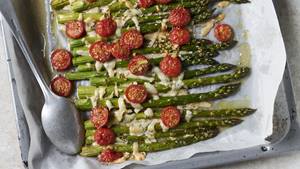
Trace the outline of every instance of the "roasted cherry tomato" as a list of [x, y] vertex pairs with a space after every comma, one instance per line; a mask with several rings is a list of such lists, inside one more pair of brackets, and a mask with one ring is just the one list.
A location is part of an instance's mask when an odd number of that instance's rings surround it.
[[107, 108], [105, 107], [95, 107], [94, 109], [93, 107], [90, 118], [92, 123], [93, 123], [96, 128], [100, 128], [106, 125], [107, 125], [107, 124], [109, 120], [109, 112]]
[[58, 76], [53, 79], [52, 78], [51, 84], [50, 86], [52, 91], [56, 94], [60, 96], [67, 97], [71, 94], [72, 86], [72, 85], [71, 81], [70, 81], [64, 77], [62, 76]]
[[172, 10], [171, 11], [168, 19], [171, 24], [176, 27], [183, 27], [189, 24], [191, 20], [191, 15], [189, 10], [183, 7], [178, 7]]
[[128, 65], [128, 68], [131, 73], [138, 76], [144, 75], [149, 71], [151, 64], [150, 66], [150, 62], [145, 56], [141, 55], [136, 55], [138, 56], [133, 57], [130, 61]]
[[116, 31], [117, 27], [117, 23], [111, 18], [108, 18], [101, 20], [96, 23], [95, 30], [97, 34], [103, 37], [108, 37], [114, 35]]
[[98, 128], [94, 134], [94, 139], [97, 143], [98, 144], [103, 146], [108, 145], [116, 143], [115, 142], [116, 137], [114, 133], [111, 129], [107, 128], [99, 128], [99, 130]]
[[143, 44], [143, 40], [144, 42], [143, 36], [138, 30], [132, 29], [130, 30], [129, 30], [123, 33], [120, 39], [120, 41], [121, 45], [125, 46], [125, 45], [129, 47], [131, 49], [135, 49], [140, 48]]
[[98, 157], [98, 159], [99, 161], [107, 163], [112, 162], [122, 157], [123, 157], [123, 153], [114, 151], [110, 149], [107, 149], [103, 151]]
[[169, 128], [173, 128], [177, 126], [180, 122], [180, 110], [175, 107], [171, 106], [167, 107], [165, 107], [162, 111], [160, 117], [164, 125], [168, 127]]
[[157, 2], [155, 3], [162, 4], [167, 4], [171, 2], [173, 0], [154, 0]]
[[231, 26], [227, 24], [218, 24], [215, 28], [214, 32], [216, 39], [217, 39], [221, 42], [227, 42], [233, 39], [234, 34], [233, 30]]
[[116, 43], [114, 43], [111, 49], [111, 52], [114, 57], [118, 59], [126, 60], [130, 58], [129, 57], [131, 52], [128, 46], [124, 45], [122, 45], [118, 42]]
[[53, 68], [58, 71], [63, 71], [70, 67], [71, 63], [72, 55], [69, 51], [62, 49], [57, 49], [53, 51], [51, 55], [51, 63]]
[[175, 56], [168, 55], [163, 58], [163, 59], [160, 63], [160, 69], [166, 76], [171, 77], [175, 77], [179, 76], [182, 70], [182, 66], [180, 58]]
[[169, 40], [170, 40], [172, 44], [179, 45], [184, 45], [188, 43], [189, 43], [191, 36], [189, 30], [185, 28], [181, 28], [175, 27], [177, 28], [173, 28], [171, 32], [169, 34]]
[[84, 36], [85, 36], [86, 33], [85, 28], [85, 23], [82, 21], [70, 21], [66, 23], [66, 34], [69, 38], [76, 39], [80, 38]]
[[139, 6], [143, 8], [148, 8], [154, 4], [155, 4], [155, 0], [139, 0], [138, 3]]
[[111, 54], [111, 49], [110, 45], [105, 42], [101, 41], [99, 41], [94, 43], [90, 46], [89, 51], [90, 55], [96, 60], [103, 63], [111, 60], [112, 59]]
[[137, 85], [134, 84], [130, 85], [130, 86], [126, 88], [125, 95], [128, 101], [132, 103], [139, 104], [140, 104], [146, 101], [147, 97], [148, 97], [148, 93], [146, 88], [142, 85]]

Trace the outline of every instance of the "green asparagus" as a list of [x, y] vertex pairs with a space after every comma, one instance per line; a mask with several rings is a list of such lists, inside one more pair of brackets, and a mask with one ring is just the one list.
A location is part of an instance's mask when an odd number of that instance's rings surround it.
[[[106, 77], [106, 72], [88, 71], [78, 71], [76, 72], [70, 72], [66, 73], [66, 77], [70, 80], [85, 80], [89, 79], [93, 77], [99, 77], [92, 80], [91, 79], [91, 84], [96, 86], [103, 85], [111, 85], [116, 83], [114, 80], [116, 79], [114, 78], [103, 78]], [[194, 78], [200, 76], [216, 73], [224, 72], [227, 71], [232, 70], [237, 67], [235, 65], [227, 64], [217, 64], [219, 65], [208, 66], [210, 67], [200, 69], [190, 70], [185, 70], [184, 73], [184, 79], [189, 79]], [[118, 79], [117, 82], [123, 82], [125, 83], [135, 81], [140, 81], [140, 79], [129, 78], [129, 82], [127, 80], [128, 78], [124, 77], [122, 81], [122, 76], [119, 81]], [[249, 69], [245, 68], [243, 68], [240, 73], [244, 73], [245, 74], [249, 72]], [[219, 79], [232, 78], [229, 73], [228, 77], [222, 76], [216, 79]], [[85, 65], [84, 67], [90, 68], [93, 66], [89, 65]], [[238, 74], [239, 72], [238, 71], [234, 74]], [[210, 80], [203, 80], [206, 81], [212, 81]], [[82, 69], [86, 69], [84, 68], [79, 68]], [[140, 82], [144, 82], [144, 79], [143, 81]]]
[[[252, 114], [256, 111], [255, 109], [245, 108], [242, 108], [238, 109], [229, 109], [211, 110], [184, 110], [182, 114], [182, 117], [183, 119], [186, 115], [187, 111], [189, 111], [191, 112], [191, 116], [192, 118], [196, 118], [200, 117], [207, 118], [211, 117], [213, 118], [232, 117], [244, 117]], [[160, 118], [160, 112], [158, 111], [156, 112], [154, 112], [153, 117], [146, 117], [144, 113], [140, 113], [136, 114], [135, 119], [143, 119], [156, 118]]]
[[[245, 77], [250, 73], [250, 69], [246, 67], [240, 67], [242, 68], [237, 68], [233, 73], [220, 75], [217, 76], [207, 77], [198, 78], [186, 79], [182, 81], [185, 87], [189, 89], [203, 86], [215, 84], [226, 83], [237, 81], [238, 81]], [[113, 78], [99, 77], [93, 77], [91, 78], [90, 79], [90, 84], [94, 86], [103, 86], [108, 85], [121, 84], [135, 82], [139, 83], [152, 82], [152, 81], [140, 79], [132, 78], [123, 78], [117, 77], [119, 78], [111, 77]], [[198, 72], [196, 71], [186, 71], [189, 72]], [[85, 72], [79, 72], [83, 74]], [[75, 79], [71, 79], [69, 80], [73, 80]], [[82, 79], [84, 79], [83, 76]]]
[[[220, 130], [215, 129], [213, 130], [208, 130], [207, 132], [203, 133], [195, 134], [192, 138], [188, 137], [184, 137], [184, 136], [175, 140], [169, 140], [161, 141], [156, 143], [144, 144], [146, 143], [140, 144], [139, 143], [139, 148], [138, 148], [140, 152], [153, 152], [166, 150], [184, 146], [189, 145], [194, 143], [212, 138], [218, 135], [219, 131]], [[80, 154], [81, 156], [92, 157], [96, 156], [102, 152], [103, 148], [104, 147], [98, 146], [84, 146]], [[115, 151], [122, 152], [132, 152], [132, 145], [128, 144], [126, 145], [114, 145], [113, 148]]]
[[[79, 86], [77, 89], [77, 94], [78, 98], [88, 98], [94, 96], [95, 92], [97, 88], [98, 87], [92, 86]], [[154, 85], [156, 89], [159, 93], [165, 93], [171, 89], [170, 87], [158, 83]], [[104, 97], [109, 97], [113, 95], [114, 95], [115, 90], [115, 86], [107, 86], [105, 88], [105, 92]], [[125, 87], [123, 86], [118, 86], [118, 91], [119, 95], [125, 94], [124, 93]], [[107, 85], [114, 83], [116, 82], [110, 82], [111, 79], [110, 78], [107, 82], [109, 83]]]
[[[203, 128], [185, 129], [175, 130], [164, 132], [155, 132], [152, 136], [156, 139], [161, 139], [165, 140], [171, 137], [173, 139], [177, 139], [179, 136], [179, 138], [185, 135], [193, 135], [203, 133], [203, 134], [209, 130], [215, 129], [217, 128], [210, 127], [208, 128]], [[145, 141], [148, 137], [146, 136], [137, 136], [129, 135], [127, 136], [120, 136], [119, 135], [120, 139], [128, 141], [130, 143], [135, 142], [139, 142], [141, 143]], [[94, 139], [93, 134], [91, 135], [86, 135], [85, 144], [88, 145], [92, 144], [94, 141]], [[91, 131], [93, 130], [89, 130], [87, 131]]]
[[[184, 105], [192, 103], [195, 103], [203, 101], [208, 101], [220, 99], [228, 97], [234, 94], [238, 91], [240, 87], [240, 83], [236, 83], [238, 84], [232, 84], [223, 86], [213, 91], [208, 92], [204, 93], [192, 94], [179, 96], [171, 97], [161, 97], [157, 100], [150, 100], [145, 103], [141, 105], [145, 108], [155, 108], [164, 107], [172, 105]], [[92, 107], [92, 103], [90, 99], [78, 99], [74, 101], [76, 106], [79, 110], [90, 110]], [[109, 100], [115, 108], [118, 108], [118, 99], [111, 99]], [[99, 105], [107, 106], [106, 105], [106, 101], [108, 101], [104, 99], [102, 100], [98, 100]], [[126, 105], [129, 106], [131, 105]]]
[[[231, 127], [241, 123], [244, 120], [242, 120], [238, 118], [226, 118], [222, 119], [199, 119], [201, 120], [196, 119], [190, 122], [186, 122], [182, 123], [175, 128], [174, 129], [170, 129], [170, 131], [172, 131], [180, 129], [190, 129], [202, 127]], [[117, 125], [112, 127], [112, 130], [118, 135], [125, 134], [127, 134], [131, 131], [130, 130], [128, 126], [121, 125]], [[161, 125], [159, 124], [157, 124], [154, 126], [156, 131], [161, 132], [162, 130]], [[93, 130], [95, 129], [93, 125], [94, 124], [88, 125], [90, 126], [85, 125], [85, 129], [88, 130]], [[85, 123], [92, 123], [87, 121], [86, 121]]]
[[67, 72], [65, 75], [66, 78], [70, 80], [84, 80], [90, 78], [96, 77], [99, 76], [103, 77], [107, 75], [107, 73], [105, 72], [77, 72], [75, 73], [71, 72]]

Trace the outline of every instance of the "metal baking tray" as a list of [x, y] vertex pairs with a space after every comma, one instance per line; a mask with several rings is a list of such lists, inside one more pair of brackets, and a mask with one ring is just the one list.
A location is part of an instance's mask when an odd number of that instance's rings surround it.
[[[297, 115], [295, 100], [291, 78], [289, 64], [287, 63], [283, 79], [278, 92], [274, 107], [274, 122], [273, 134], [266, 139], [270, 142], [269, 144], [257, 146], [245, 149], [231, 151], [227, 151], [207, 153], [200, 153], [195, 155], [190, 159], [168, 162], [163, 164], [151, 166], [131, 165], [125, 168], [145, 168], [149, 169], [156, 168], [172, 168], [176, 169], [185, 168], [204, 168], [217, 166], [227, 164], [267, 157], [275, 156], [285, 152], [300, 150], [300, 130], [299, 126], [300, 122]], [[22, 6], [22, 4], [33, 3], [38, 2], [34, 0], [20, 1], [15, 0], [9, 1], [2, 0], [0, 3], [0, 8], [5, 19], [1, 19], [2, 30], [5, 41], [6, 57], [10, 72], [10, 78], [13, 91], [13, 95], [19, 138], [20, 147], [21, 151], [21, 155], [25, 168], [27, 168], [28, 155], [30, 142], [30, 137], [27, 123], [17, 89], [18, 84], [15, 79], [15, 68], [17, 65], [12, 61], [18, 59], [18, 62], [25, 64], [24, 69], [24, 74], [31, 72], [23, 56], [22, 51], [18, 45], [17, 40], [19, 37], [18, 32], [19, 34], [25, 33], [19, 30], [27, 32], [32, 32], [31, 29], [38, 31], [38, 35], [42, 34], [45, 28], [50, 29], [43, 23], [37, 23], [37, 17], [32, 14], [39, 11], [44, 7], [38, 7], [33, 9], [29, 9], [31, 5]], [[33, 45], [43, 41], [43, 39], [26, 34], [25, 39], [29, 45], [38, 49], [33, 52], [41, 53], [42, 45], [38, 46]], [[16, 11], [11, 19], [8, 17], [11, 11]], [[45, 78], [49, 77], [45, 69], [41, 69], [45, 72]], [[11, 32], [11, 29], [18, 33], [14, 36]], [[45, 68], [47, 66], [41, 66], [41, 68]], [[42, 3], [38, 5], [46, 5]]]

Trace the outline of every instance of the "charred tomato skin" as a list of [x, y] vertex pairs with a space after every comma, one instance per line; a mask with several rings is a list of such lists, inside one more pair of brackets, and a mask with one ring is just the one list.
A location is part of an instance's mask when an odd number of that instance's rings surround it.
[[110, 44], [107, 43], [102, 41], [100, 41], [93, 43], [89, 48], [89, 53], [93, 59], [94, 58], [97, 62], [98, 61], [103, 63], [111, 60], [112, 58], [111, 52], [111, 48]]
[[111, 18], [106, 18], [101, 20], [96, 23], [95, 30], [97, 34], [103, 37], [109, 37], [115, 34], [117, 27], [117, 23]]
[[50, 87], [53, 92], [54, 93], [59, 96], [66, 97], [70, 96], [72, 89], [72, 85], [71, 81], [62, 76], [58, 76], [51, 80], [51, 82]]
[[112, 55], [117, 59], [126, 60], [128, 60], [130, 57], [131, 52], [129, 47], [125, 45], [123, 45], [118, 42], [117, 42], [113, 44], [111, 50]]
[[53, 69], [57, 70], [58, 71], [63, 71], [67, 69], [71, 66], [72, 54], [68, 51], [64, 49], [57, 49], [53, 51], [51, 55], [51, 62]]
[[131, 73], [138, 76], [145, 75], [149, 70], [151, 66], [150, 63], [149, 59], [142, 55], [138, 55], [134, 57], [130, 60], [130, 61], [128, 65], [128, 68]]
[[179, 46], [187, 44], [190, 42], [191, 36], [189, 30], [185, 28], [181, 28], [178, 27], [174, 28], [173, 28], [169, 34], [169, 40], [170, 40], [172, 44], [177, 45], [181, 45]]
[[85, 37], [86, 32], [85, 27], [85, 23], [82, 21], [76, 20], [78, 21], [70, 21], [66, 23], [66, 34], [69, 38], [74, 39], [78, 39], [83, 37], [84, 35]]
[[109, 120], [109, 111], [106, 107], [102, 107], [102, 106], [100, 107], [96, 107], [92, 109], [90, 119], [92, 123], [93, 123], [96, 128], [100, 128], [106, 126]]
[[163, 124], [169, 128], [173, 128], [177, 126], [180, 122], [180, 116], [181, 118], [180, 110], [173, 106], [168, 106], [170, 107], [166, 107], [162, 110], [161, 115], [161, 119], [163, 123]]
[[144, 40], [143, 36], [139, 31], [135, 29], [130, 29], [132, 30], [129, 30], [125, 32], [121, 35], [120, 42], [122, 46], [128, 46], [130, 50], [131, 49], [136, 49], [140, 48], [143, 44]]
[[221, 42], [227, 42], [232, 40], [234, 36], [234, 32], [232, 27], [230, 25], [226, 24], [219, 24], [215, 27], [214, 32], [214, 34], [217, 40]]
[[183, 7], [178, 7], [172, 10], [171, 11], [168, 19], [171, 25], [173, 25], [175, 27], [182, 27], [186, 26], [190, 23], [191, 19], [191, 15], [189, 10]]
[[99, 130], [98, 128], [94, 134], [94, 139], [97, 143], [98, 144], [104, 146], [111, 145], [109, 144], [114, 144], [115, 142], [116, 136], [114, 132], [112, 130], [108, 128], [99, 128]]
[[147, 89], [143, 86], [145, 85], [133, 84], [128, 87], [127, 87], [125, 91], [125, 95], [128, 101], [135, 104], [140, 104], [145, 102], [148, 96], [148, 94]]
[[182, 66], [181, 61], [179, 58], [179, 57], [168, 55], [164, 57], [160, 63], [160, 69], [166, 76], [171, 77], [175, 77], [179, 76], [182, 70]]
[[148, 8], [153, 5], [155, 4], [155, 0], [138, 0], [138, 3], [139, 7], [144, 8]]
[[109, 148], [110, 149], [105, 149], [98, 157], [98, 159], [100, 162], [109, 163], [114, 161], [122, 157], [123, 157], [123, 153], [119, 152], [117, 152]]

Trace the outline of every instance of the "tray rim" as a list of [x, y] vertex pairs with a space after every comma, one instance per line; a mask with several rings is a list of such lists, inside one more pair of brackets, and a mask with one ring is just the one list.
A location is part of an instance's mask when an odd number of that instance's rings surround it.
[[[290, 148], [285, 148], [289, 146], [288, 142], [293, 141], [300, 141], [300, 135], [299, 122], [296, 117], [297, 113], [295, 103], [295, 98], [292, 90], [294, 86], [291, 84], [290, 77], [289, 67], [288, 62], [286, 68], [285, 72], [285, 76], [290, 80], [283, 80], [285, 90], [286, 94], [290, 96], [290, 101], [288, 101], [289, 107], [290, 108], [289, 113], [291, 121], [290, 120], [291, 124], [289, 132], [283, 137], [275, 143], [269, 144], [248, 148], [252, 154], [245, 156], [244, 160], [239, 160], [231, 158], [224, 161], [217, 162], [214, 166], [217, 166], [223, 164], [227, 164], [237, 162], [257, 159], [258, 158], [274, 156], [284, 152], [288, 152], [294, 150], [300, 150], [300, 145], [296, 147], [290, 146]], [[17, 117], [16, 117], [18, 125], [18, 132], [20, 136], [20, 119], [18, 115], [23, 113], [20, 109], [21, 104], [17, 101], [18, 99], [18, 92], [16, 91], [16, 87], [13, 81], [14, 76], [12, 70], [12, 66], [10, 62], [7, 46], [7, 42], [5, 41], [6, 54], [9, 68], [9, 72], [11, 81], [13, 97], [14, 101], [15, 112]], [[193, 157], [189, 159], [184, 160], [174, 161], [168, 162], [164, 164], [160, 164], [159, 167], [165, 168], [171, 165], [174, 169], [174, 164], [178, 168], [188, 161], [190, 163], [188, 168], [199, 168], [196, 164], [203, 160], [209, 160], [201, 157]], [[223, 152], [216, 152], [216, 156], [226, 153], [235, 154], [246, 149], [242, 149], [240, 150], [229, 151]], [[2, 28], [5, 32], [5, 37], [9, 36], [7, 33], [11, 31], [7, 30], [8, 27], [6, 22], [2, 22]], [[20, 145], [21, 147], [23, 163], [25, 164], [25, 167], [27, 167], [27, 162], [24, 156], [24, 148]], [[153, 165], [155, 166], [147, 166], [144, 168], [155, 168], [159, 166]], [[23, 138], [19, 137], [20, 144]], [[213, 167], [211, 166], [204, 166], [200, 168], [209, 167]], [[265, 153], [258, 154], [262, 152]]]

